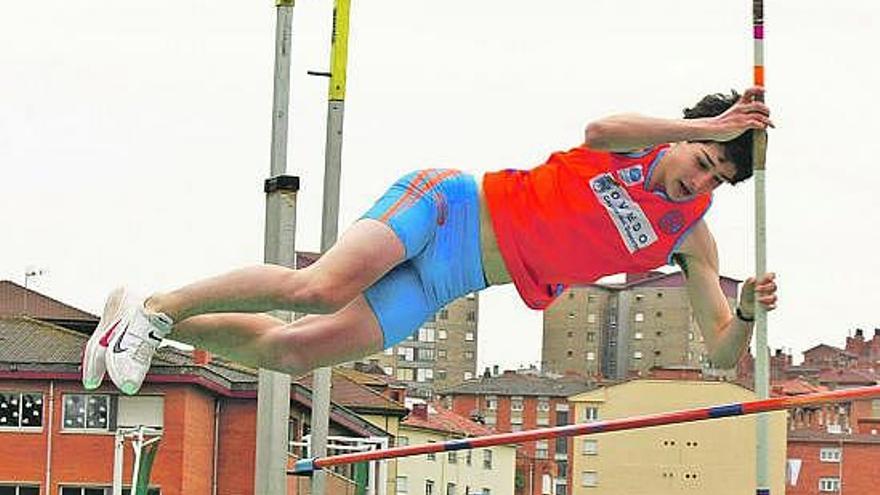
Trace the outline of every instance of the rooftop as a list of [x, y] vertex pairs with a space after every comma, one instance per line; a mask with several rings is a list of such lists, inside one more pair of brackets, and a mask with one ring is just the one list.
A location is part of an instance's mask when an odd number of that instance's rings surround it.
[[596, 386], [577, 376], [539, 375], [507, 371], [499, 375], [489, 376], [482, 376], [441, 391], [442, 395], [461, 394], [519, 396], [533, 396], [566, 397], [594, 389]]

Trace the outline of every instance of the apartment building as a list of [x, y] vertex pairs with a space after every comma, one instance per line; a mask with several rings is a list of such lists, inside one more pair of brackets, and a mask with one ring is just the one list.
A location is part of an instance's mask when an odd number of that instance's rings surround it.
[[[544, 313], [542, 355], [542, 370], [559, 373], [576, 373], [592, 377], [618, 380], [647, 375], [652, 368], [667, 368], [677, 366], [709, 368], [704, 340], [694, 319], [681, 272], [668, 273], [651, 272], [640, 274], [628, 274], [625, 282], [620, 284], [595, 284], [568, 288]], [[738, 280], [721, 276], [721, 287], [732, 309], [736, 303]]]
[[[501, 374], [486, 373], [480, 377], [441, 391], [442, 401], [457, 414], [476, 419], [499, 432], [512, 432], [544, 427], [570, 424], [575, 422], [567, 397], [592, 389], [594, 385], [579, 377], [542, 374], [535, 369], [518, 371], [506, 371]], [[516, 476], [515, 493], [519, 495], [567, 494], [571, 471], [572, 439], [559, 438], [554, 440], [542, 440], [518, 444], [516, 451]]]
[[[755, 491], [755, 419], [746, 416], [579, 437], [575, 440], [570, 493], [588, 495], [620, 494], [635, 495], [659, 495], [687, 493], [710, 493], [714, 495], [739, 495]], [[578, 422], [599, 421], [751, 400], [756, 399], [753, 392], [732, 383], [703, 381], [638, 379], [590, 391], [571, 397], [573, 419]], [[784, 493], [786, 444], [786, 412], [770, 413], [770, 493]]]
[[[448, 303], [424, 323], [420, 329], [405, 340], [381, 352], [363, 359], [363, 363], [376, 363], [388, 374], [407, 387], [407, 395], [430, 400], [437, 391], [472, 378], [476, 375], [478, 337], [479, 295], [472, 293]], [[298, 252], [296, 265], [301, 268], [313, 263], [320, 255], [316, 253]]]
[[[510, 444], [494, 447], [454, 451], [401, 458], [398, 462], [397, 495], [508, 495], [514, 492], [515, 462], [515, 447]], [[421, 404], [413, 404], [413, 410], [401, 424], [398, 445], [418, 445], [491, 434], [492, 430], [444, 408], [438, 404]]]

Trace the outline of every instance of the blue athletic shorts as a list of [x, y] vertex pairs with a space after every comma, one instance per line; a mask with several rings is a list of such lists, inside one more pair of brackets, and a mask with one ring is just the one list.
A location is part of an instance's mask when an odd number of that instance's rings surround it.
[[479, 237], [479, 202], [475, 178], [458, 170], [440, 169], [427, 169], [411, 173], [398, 180], [363, 217], [382, 221], [391, 227], [406, 248], [405, 260], [364, 292], [367, 301], [376, 315], [383, 333], [384, 348], [390, 347], [406, 338], [419, 328], [428, 318], [454, 299], [487, 286], [482, 265]]

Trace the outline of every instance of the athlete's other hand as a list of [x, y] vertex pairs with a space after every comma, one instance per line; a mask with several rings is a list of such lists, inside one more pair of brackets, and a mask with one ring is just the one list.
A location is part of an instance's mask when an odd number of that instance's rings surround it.
[[740, 310], [745, 317], [750, 318], [754, 318], [755, 301], [759, 303], [768, 311], [775, 309], [777, 305], [778, 297], [776, 293], [778, 288], [776, 281], [776, 274], [771, 272], [765, 274], [756, 281], [755, 277], [750, 277], [744, 284], [741, 291], [739, 306]]

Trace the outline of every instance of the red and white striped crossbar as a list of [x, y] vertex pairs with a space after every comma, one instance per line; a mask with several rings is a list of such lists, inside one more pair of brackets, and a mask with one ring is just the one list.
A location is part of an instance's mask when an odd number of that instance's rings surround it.
[[633, 417], [498, 434], [418, 445], [396, 447], [386, 449], [299, 460], [287, 474], [300, 475], [309, 475], [315, 470], [332, 466], [442, 452], [489, 447], [547, 439], [635, 429], [754, 414], [816, 404], [836, 402], [880, 396], [880, 385], [767, 399]]

